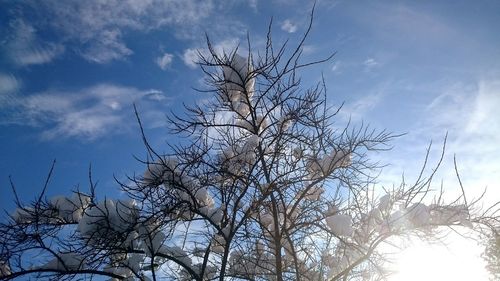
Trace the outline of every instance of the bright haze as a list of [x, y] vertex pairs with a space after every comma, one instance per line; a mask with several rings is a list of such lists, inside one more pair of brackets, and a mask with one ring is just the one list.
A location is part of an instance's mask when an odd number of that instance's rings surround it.
[[[1, 207], [11, 210], [14, 206], [9, 180], [10, 175], [21, 197], [29, 200], [41, 189], [52, 161], [57, 160], [48, 195], [67, 193], [78, 186], [87, 188], [89, 165], [101, 194], [117, 194], [114, 176], [121, 179], [145, 169], [133, 157], [144, 158], [145, 154], [133, 108], [135, 103], [151, 144], [161, 152], [168, 149], [165, 143], [179, 141], [168, 134], [165, 113], [180, 112], [183, 104], [202, 102], [211, 96], [193, 89], [203, 87], [203, 75], [196, 63], [198, 51], [206, 47], [206, 33], [216, 49], [230, 51], [237, 45], [247, 49], [247, 34], [252, 45], [252, 51], [262, 50], [271, 17], [274, 42], [289, 40], [291, 45], [306, 31], [313, 1], [244, 1], [132, 1], [54, 1], [0, 1], [0, 168]], [[305, 85], [312, 85], [324, 78], [328, 91], [328, 101], [333, 107], [345, 103], [337, 119], [341, 123], [369, 123], [371, 127], [406, 134], [394, 142], [392, 151], [372, 156], [384, 163], [390, 163], [379, 178], [380, 184], [399, 183], [403, 171], [409, 181], [415, 177], [423, 161], [427, 146], [433, 140], [432, 161], [439, 155], [444, 137], [448, 135], [444, 163], [436, 183], [442, 179], [451, 194], [457, 190], [453, 158], [454, 154], [466, 190], [473, 198], [488, 188], [490, 198], [498, 200], [500, 176], [500, 40], [498, 29], [500, 25], [500, 1], [317, 1], [312, 30], [303, 50], [303, 61], [325, 58], [333, 52], [337, 52], [333, 59], [301, 74]]]

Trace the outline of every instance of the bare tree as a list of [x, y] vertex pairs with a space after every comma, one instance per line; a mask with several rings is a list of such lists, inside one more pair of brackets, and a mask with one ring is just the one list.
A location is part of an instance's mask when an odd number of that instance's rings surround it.
[[302, 89], [299, 73], [302, 69], [330, 60], [334, 55], [314, 62], [302, 62], [301, 53], [311, 25], [296, 47], [273, 45], [270, 27], [263, 52], [254, 52], [250, 41], [230, 52], [216, 52], [207, 38], [207, 52], [200, 52], [200, 66], [206, 77], [206, 92], [212, 93], [212, 98], [203, 104], [186, 108], [186, 114], [169, 116], [172, 133], [185, 136], [188, 141], [170, 145], [166, 154], [161, 154], [151, 147], [142, 129], [141, 119], [137, 115], [148, 156], [143, 162], [146, 168], [144, 175], [131, 176], [127, 182], [118, 182], [127, 199], [96, 198], [91, 175], [89, 193], [75, 190], [72, 197], [45, 198], [47, 184], [36, 200], [27, 204], [16, 197], [17, 209], [0, 227], [0, 280], [8, 280], [28, 275], [51, 280], [86, 278], [106, 276], [114, 280], [278, 280], [383, 280], [388, 273], [384, 268], [388, 260], [380, 246], [394, 238], [415, 235], [436, 240], [443, 227], [451, 229], [466, 228], [482, 233], [498, 224], [497, 206], [479, 210], [480, 199], [468, 201], [464, 194], [449, 203], [441, 197], [442, 192], [431, 198], [431, 182], [441, 160], [426, 175], [427, 157], [419, 176], [413, 184], [404, 182], [389, 189], [377, 188], [375, 182], [382, 166], [369, 160], [370, 152], [390, 149], [389, 142], [396, 136], [384, 131], [377, 131], [366, 126], [338, 125], [337, 114], [341, 109], [327, 106], [325, 83], [321, 82], [311, 88]]

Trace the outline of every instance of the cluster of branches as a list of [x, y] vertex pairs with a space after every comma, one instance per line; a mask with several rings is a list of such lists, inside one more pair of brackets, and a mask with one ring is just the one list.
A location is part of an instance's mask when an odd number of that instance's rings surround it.
[[404, 183], [388, 189], [373, 190], [379, 166], [367, 158], [372, 151], [386, 150], [395, 136], [384, 131], [378, 132], [365, 126], [339, 126], [335, 123], [338, 110], [326, 105], [326, 88], [322, 82], [308, 89], [301, 88], [298, 72], [304, 68], [330, 59], [301, 63], [301, 52], [310, 27], [295, 48], [289, 48], [287, 43], [277, 48], [273, 44], [269, 30], [264, 53], [254, 53], [249, 39], [243, 56], [239, 48], [227, 53], [217, 53], [207, 39], [209, 53], [200, 54], [200, 67], [206, 75], [208, 91], [214, 95], [207, 104], [186, 108], [186, 114], [169, 116], [173, 133], [187, 136], [189, 142], [170, 145], [168, 154], [161, 154], [151, 147], [142, 132], [148, 156], [144, 162], [146, 169], [144, 174], [131, 177], [127, 183], [119, 183], [127, 198], [99, 200], [95, 195], [92, 180], [89, 194], [76, 190], [71, 197], [46, 198], [45, 190], [30, 204], [16, 200], [18, 209], [0, 224], [0, 280], [8, 280], [27, 275], [56, 280], [106, 276], [114, 280], [225, 280], [381, 280], [389, 273], [384, 269], [387, 262], [382, 245], [390, 242], [392, 238], [415, 234], [432, 240], [443, 228], [469, 228], [480, 233], [499, 224], [498, 208], [479, 209], [480, 200], [466, 200], [465, 195], [446, 203], [440, 195], [430, 198], [432, 181], [438, 162], [430, 174], [425, 175], [427, 159], [418, 178], [413, 184]]

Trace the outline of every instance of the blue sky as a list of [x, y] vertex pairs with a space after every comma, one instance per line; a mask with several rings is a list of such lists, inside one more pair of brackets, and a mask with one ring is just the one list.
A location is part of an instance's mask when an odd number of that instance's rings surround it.
[[[211, 37], [216, 48], [228, 50], [245, 39], [248, 32], [255, 48], [262, 47], [270, 18], [273, 17], [273, 34], [275, 43], [297, 39], [306, 29], [312, 1], [243, 1], [132, 1], [54, 1], [0, 1], [0, 190], [0, 206], [11, 210], [13, 205], [8, 176], [12, 176], [21, 197], [30, 199], [40, 190], [53, 158], [58, 160], [48, 195], [67, 193], [78, 185], [85, 190], [88, 186], [88, 166], [92, 164], [94, 177], [102, 194], [116, 194], [117, 186], [112, 179], [143, 172], [144, 168], [133, 158], [145, 156], [132, 106], [136, 102], [152, 144], [161, 152], [167, 149], [166, 142], [176, 142], [176, 138], [168, 134], [165, 113], [180, 110], [182, 103], [191, 104], [210, 98], [191, 89], [201, 86], [202, 73], [193, 63], [195, 51], [204, 47], [204, 32]], [[394, 151], [372, 156], [390, 164], [383, 173], [381, 183], [398, 182], [403, 171], [411, 178], [423, 160], [426, 146], [432, 139], [438, 146], [445, 134], [449, 134], [445, 165], [440, 176], [454, 186], [452, 158], [456, 153], [462, 178], [472, 195], [488, 186], [494, 198], [499, 199], [500, 165], [500, 116], [497, 111], [500, 106], [500, 15], [500, 1], [479, 1], [317, 1], [313, 30], [304, 48], [304, 59], [323, 58], [333, 51], [338, 53], [332, 61], [312, 68], [302, 74], [305, 86], [318, 82], [323, 72], [328, 88], [328, 100], [333, 106], [346, 102], [339, 121], [350, 119], [355, 123], [368, 122], [372, 127], [407, 134], [394, 142]]]

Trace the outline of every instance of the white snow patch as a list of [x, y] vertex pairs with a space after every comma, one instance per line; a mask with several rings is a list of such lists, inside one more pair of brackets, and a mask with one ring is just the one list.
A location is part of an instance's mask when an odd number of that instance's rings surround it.
[[47, 263], [40, 268], [43, 269], [66, 270], [75, 270], [82, 269], [84, 266], [84, 257], [77, 253], [61, 253], [56, 257], [55, 257]]
[[342, 214], [337, 214], [326, 218], [326, 222], [328, 226], [334, 235], [341, 237], [348, 237], [352, 236], [354, 230], [353, 229], [353, 223], [352, 219], [350, 215]]

